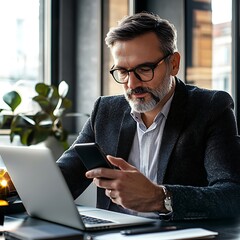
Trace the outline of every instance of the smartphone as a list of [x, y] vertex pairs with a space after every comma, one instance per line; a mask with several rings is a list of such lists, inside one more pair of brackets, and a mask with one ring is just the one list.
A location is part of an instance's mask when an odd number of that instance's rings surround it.
[[75, 144], [74, 148], [78, 155], [80, 159], [83, 163], [87, 170], [91, 170], [92, 169], [101, 167], [106, 168], [113, 168], [113, 167], [109, 162], [107, 159], [105, 154], [101, 149], [97, 143], [82, 143], [78, 144]]

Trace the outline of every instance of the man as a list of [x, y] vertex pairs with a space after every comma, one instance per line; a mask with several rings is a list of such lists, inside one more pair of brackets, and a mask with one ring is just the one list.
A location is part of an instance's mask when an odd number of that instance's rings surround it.
[[60, 167], [74, 197], [79, 196], [92, 180], [98, 187], [97, 203], [98, 207], [126, 213], [177, 220], [182, 219], [196, 219], [234, 217], [239, 213], [240, 191], [240, 146], [234, 114], [232, 98], [226, 93], [222, 91], [210, 91], [187, 85], [176, 77], [179, 69], [180, 59], [176, 44], [176, 31], [173, 25], [155, 15], [146, 13], [142, 13], [124, 18], [117, 27], [110, 30], [106, 38], [106, 42], [112, 53], [114, 64], [110, 71], [116, 82], [122, 84], [125, 96], [115, 96], [101, 97], [96, 101], [92, 114], [74, 143], [91, 142], [97, 142], [106, 153], [111, 164], [117, 167], [116, 169], [99, 168], [87, 171], [73, 149], [74, 144], [58, 161]]

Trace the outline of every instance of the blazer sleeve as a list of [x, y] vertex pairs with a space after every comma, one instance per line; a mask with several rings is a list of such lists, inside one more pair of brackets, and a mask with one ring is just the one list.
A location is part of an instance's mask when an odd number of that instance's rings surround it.
[[82, 130], [79, 134], [77, 138], [70, 148], [65, 152], [63, 154], [58, 160], [57, 163], [60, 169], [74, 198], [76, 198], [90, 185], [91, 181], [85, 177], [85, 174], [87, 170], [80, 160], [77, 154], [74, 149], [74, 145], [77, 143], [91, 142], [95, 142], [94, 129], [94, 124], [95, 118], [100, 100], [100, 97], [95, 103], [92, 113], [90, 117], [85, 124]]
[[[87, 188], [91, 181], [85, 177], [86, 169], [78, 157], [73, 147], [77, 143], [92, 142], [96, 142], [99, 144], [106, 154], [114, 155], [117, 150], [118, 140], [119, 134], [121, 127], [121, 118], [123, 118], [123, 113], [128, 106], [128, 104], [124, 97], [125, 96], [108, 96], [104, 97], [99, 97], [95, 103], [90, 117], [85, 124], [83, 128], [79, 134], [76, 140], [68, 150], [58, 159], [57, 163], [61, 170], [70, 189], [75, 199]], [[113, 119], [110, 122], [109, 119]]]
[[[204, 125], [204, 133], [198, 133], [204, 135], [205, 142], [203, 142], [204, 148], [203, 158], [207, 181], [207, 186], [197, 186], [170, 184], [166, 184], [167, 189], [172, 193], [174, 214], [172, 218], [176, 220], [189, 219], [207, 219], [235, 217], [239, 216], [240, 212], [239, 204], [240, 200], [240, 140], [237, 131], [236, 122], [233, 109], [233, 101], [229, 94], [221, 91], [216, 91], [212, 96], [208, 106], [207, 105], [203, 112], [204, 116], [201, 126], [195, 126], [196, 129], [201, 129]], [[197, 172], [193, 173], [189, 170], [189, 175], [199, 174]], [[194, 155], [193, 157], [192, 161], [194, 161]]]

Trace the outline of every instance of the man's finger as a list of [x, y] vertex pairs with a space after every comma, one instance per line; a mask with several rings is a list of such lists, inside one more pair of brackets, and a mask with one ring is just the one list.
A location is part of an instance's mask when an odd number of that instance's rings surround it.
[[136, 168], [129, 164], [124, 160], [121, 158], [117, 158], [110, 155], [107, 155], [107, 157], [111, 164], [117, 167], [121, 170], [135, 170]]

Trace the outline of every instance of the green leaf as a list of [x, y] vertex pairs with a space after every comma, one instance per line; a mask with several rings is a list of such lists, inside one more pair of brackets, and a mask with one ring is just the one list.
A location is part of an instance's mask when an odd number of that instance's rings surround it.
[[10, 91], [12, 92], [9, 92], [5, 94], [4, 93], [3, 99], [6, 104], [11, 107], [12, 112], [14, 112], [14, 110], [18, 107], [22, 100], [20, 95], [15, 91]]
[[40, 105], [40, 106], [45, 108], [50, 106], [51, 104], [49, 100], [49, 99], [46, 98], [46, 97], [39, 95], [32, 98], [32, 99]]
[[27, 129], [16, 127], [12, 128], [11, 127], [10, 139], [11, 143], [13, 140], [15, 135], [18, 135], [20, 138], [20, 140], [23, 145], [27, 145], [27, 146], [31, 145], [31, 143], [33, 131], [32, 129]]
[[51, 134], [51, 128], [44, 128], [37, 126], [34, 131], [34, 134], [32, 144], [37, 144], [42, 142], [46, 140]]
[[20, 140], [23, 145], [27, 145], [28, 146], [32, 145], [33, 138], [34, 132], [32, 129], [21, 129], [23, 130], [19, 133], [20, 137]]
[[59, 95], [57, 87], [53, 85], [49, 85], [44, 83], [38, 83], [37, 85], [36, 83], [35, 90], [38, 94], [39, 95], [44, 97], [50, 100], [51, 98], [51, 102], [55, 102], [55, 104], [57, 104], [59, 97]]
[[52, 94], [51, 92], [55, 91], [48, 85], [44, 83], [37, 83], [35, 87], [36, 92], [40, 95], [46, 97], [47, 97]]
[[[18, 135], [20, 137], [21, 143], [27, 146], [45, 141], [49, 136], [53, 136], [64, 146], [64, 150], [68, 148], [67, 137], [68, 139], [68, 133], [64, 128], [62, 124], [62, 117], [66, 109], [70, 108], [73, 105], [70, 99], [66, 98], [69, 88], [68, 84], [63, 80], [57, 87], [53, 85], [48, 85], [44, 83], [38, 83], [35, 85], [36, 95], [31, 99], [38, 103], [41, 109], [40, 111], [33, 115], [27, 115], [23, 113], [14, 116], [14, 112], [13, 112], [20, 103], [21, 99], [17, 92], [13, 91], [5, 95], [5, 101], [10, 107], [12, 111], [10, 114], [12, 117], [10, 123], [10, 140], [13, 141], [14, 136]], [[5, 117], [1, 115], [2, 108], [0, 110], [0, 127], [6, 122]]]
[[39, 111], [41, 112], [37, 112], [34, 116], [34, 120], [36, 123], [36, 124], [40, 126], [41, 125], [49, 125], [50, 128], [50, 124], [52, 127], [53, 120], [49, 114], [43, 111]]
[[55, 107], [51, 102], [51, 100], [43, 96], [38, 95], [38, 96], [33, 97], [32, 99], [39, 104], [43, 111], [44, 111], [49, 114], [51, 114], [53, 111]]

